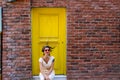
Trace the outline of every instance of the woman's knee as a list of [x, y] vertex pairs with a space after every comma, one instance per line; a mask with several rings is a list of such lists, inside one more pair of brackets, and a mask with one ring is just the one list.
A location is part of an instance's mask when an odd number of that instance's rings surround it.
[[44, 78], [40, 78], [40, 80], [46, 80]]
[[53, 76], [49, 76], [49, 79], [52, 80], [55, 78]]
[[44, 76], [41, 75], [39, 76], [40, 80], [44, 80]]

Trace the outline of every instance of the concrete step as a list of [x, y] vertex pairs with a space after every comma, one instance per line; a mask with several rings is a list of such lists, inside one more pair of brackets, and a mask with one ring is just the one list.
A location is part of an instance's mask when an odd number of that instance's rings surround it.
[[[54, 79], [55, 80], [67, 80], [66, 75], [56, 75]], [[33, 76], [33, 80], [40, 80], [39, 77], [40, 76]]]

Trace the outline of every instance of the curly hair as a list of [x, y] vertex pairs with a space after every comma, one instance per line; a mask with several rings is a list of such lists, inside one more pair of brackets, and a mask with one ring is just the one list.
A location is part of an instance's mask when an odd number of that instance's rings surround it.
[[44, 51], [45, 48], [49, 48], [49, 49], [51, 52], [53, 48], [47, 45], [45, 46], [43, 46], [42, 51], [43, 53]]

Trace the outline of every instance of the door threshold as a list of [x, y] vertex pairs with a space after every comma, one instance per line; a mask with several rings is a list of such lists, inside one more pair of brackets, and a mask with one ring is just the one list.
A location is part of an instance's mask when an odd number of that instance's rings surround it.
[[[67, 80], [67, 79], [66, 75], [55, 75], [55, 76], [54, 80]], [[39, 77], [40, 76], [33, 76], [33, 80], [40, 80]]]

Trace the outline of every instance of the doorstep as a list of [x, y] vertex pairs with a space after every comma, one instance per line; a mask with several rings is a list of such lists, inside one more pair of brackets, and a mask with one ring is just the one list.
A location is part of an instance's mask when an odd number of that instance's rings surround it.
[[[54, 80], [67, 80], [67, 79], [66, 75], [55, 75], [55, 76]], [[40, 76], [33, 76], [33, 80], [40, 80], [39, 77]]]

